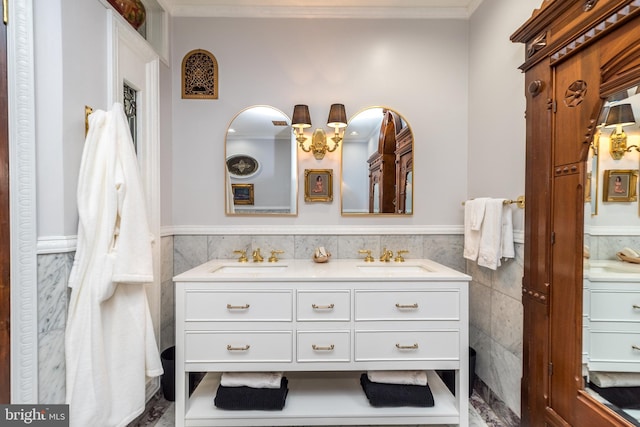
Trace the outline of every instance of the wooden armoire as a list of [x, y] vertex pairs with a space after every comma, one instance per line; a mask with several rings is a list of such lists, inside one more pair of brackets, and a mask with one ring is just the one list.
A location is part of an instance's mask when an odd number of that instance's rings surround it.
[[524, 270], [522, 301], [524, 309], [523, 371], [521, 402], [522, 426], [559, 426], [594, 427], [631, 425], [616, 414], [597, 402], [584, 391], [581, 367], [584, 213], [587, 158], [601, 108], [608, 96], [640, 82], [640, 0], [546, 0], [512, 36], [512, 41], [525, 44], [526, 57], [521, 69], [525, 74], [526, 118], [526, 188]]
[[384, 116], [380, 128], [377, 151], [372, 154], [368, 160], [369, 168], [369, 213], [412, 213], [407, 211], [408, 199], [413, 196], [407, 193], [407, 187], [413, 167], [413, 135], [410, 129], [403, 121], [399, 114], [391, 110], [384, 109]]

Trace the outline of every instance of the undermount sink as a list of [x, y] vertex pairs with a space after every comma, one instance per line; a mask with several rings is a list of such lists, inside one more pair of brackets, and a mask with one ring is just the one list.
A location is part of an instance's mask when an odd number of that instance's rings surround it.
[[238, 265], [231, 265], [221, 266], [213, 270], [212, 273], [233, 274], [261, 274], [280, 273], [286, 271], [288, 265], [260, 264], [240, 264]]
[[432, 271], [422, 265], [402, 264], [396, 264], [392, 265], [382, 264], [372, 264], [370, 265], [361, 265], [357, 266], [358, 270], [365, 273], [382, 274], [422, 274], [427, 273]]

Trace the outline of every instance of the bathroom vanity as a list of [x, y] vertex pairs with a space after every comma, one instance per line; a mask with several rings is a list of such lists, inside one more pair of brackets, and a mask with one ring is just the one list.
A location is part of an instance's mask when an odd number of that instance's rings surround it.
[[585, 333], [584, 343], [587, 356], [586, 361], [589, 371], [625, 372], [640, 372], [640, 340], [638, 336], [640, 329], [640, 265], [611, 260], [591, 261], [589, 267], [585, 273], [585, 311], [588, 317], [584, 323]]
[[[310, 260], [286, 260], [275, 263], [243, 263], [213, 260], [175, 277], [176, 295], [176, 426], [386, 425], [441, 424], [468, 426], [468, 284], [470, 277], [429, 260], [366, 263], [361, 260], [338, 260], [323, 264], [314, 263]], [[289, 391], [283, 411], [248, 411], [222, 410], [215, 407], [214, 400], [221, 372], [283, 371], [289, 382]], [[428, 383], [434, 397], [434, 407], [374, 407], [370, 405], [359, 383], [360, 375], [369, 370], [428, 370]], [[455, 370], [455, 397], [433, 370]], [[190, 398], [188, 391], [189, 372], [208, 372]]]

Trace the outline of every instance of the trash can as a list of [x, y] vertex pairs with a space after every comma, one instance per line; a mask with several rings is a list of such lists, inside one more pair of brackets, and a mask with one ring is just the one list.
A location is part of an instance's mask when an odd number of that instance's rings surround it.
[[[161, 386], [164, 398], [169, 401], [175, 401], [175, 345], [164, 350], [161, 354], [161, 360], [164, 372], [161, 378]], [[204, 376], [204, 373], [196, 372], [189, 372], [189, 396], [192, 394], [198, 384]]]
[[161, 385], [164, 398], [169, 401], [175, 401], [175, 345], [164, 350], [161, 354], [161, 360], [164, 372], [161, 378]]
[[[469, 397], [472, 397], [476, 377], [475, 373], [476, 357], [476, 352], [473, 348], [469, 347]], [[451, 370], [440, 370], [436, 372], [438, 373], [449, 390], [455, 395], [455, 371]]]

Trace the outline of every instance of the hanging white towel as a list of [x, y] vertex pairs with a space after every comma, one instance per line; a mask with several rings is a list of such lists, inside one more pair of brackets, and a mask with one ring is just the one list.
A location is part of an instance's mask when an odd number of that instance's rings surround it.
[[228, 387], [237, 387], [244, 386], [254, 388], [263, 388], [278, 389], [280, 388], [283, 375], [283, 372], [224, 372], [221, 376], [220, 385]]
[[390, 384], [414, 385], [427, 386], [427, 375], [426, 371], [390, 371], [368, 371], [367, 374], [368, 379], [372, 382]]
[[110, 111], [95, 111], [89, 118], [89, 129], [81, 162], [77, 193], [79, 220], [76, 252], [69, 280], [71, 291], [65, 340], [66, 370], [66, 401], [69, 405], [71, 427], [124, 427], [144, 411], [146, 379], [163, 373], [147, 301], [145, 286], [153, 280], [152, 244], [153, 238], [149, 229], [144, 195], [132, 141], [121, 104], [115, 104]]
[[492, 199], [487, 202], [485, 209], [485, 214], [481, 231], [480, 244], [478, 258], [478, 265], [486, 267], [495, 270], [500, 264], [502, 236], [502, 227], [503, 199]]
[[508, 258], [515, 258], [514, 234], [513, 231], [513, 214], [512, 209], [510, 204], [503, 204], [502, 211], [502, 231], [501, 252], [501, 256], [503, 259]]
[[476, 262], [478, 257], [480, 244], [481, 228], [485, 213], [485, 208], [488, 198], [476, 198], [476, 199], [465, 201], [464, 230], [464, 242], [463, 257]]

